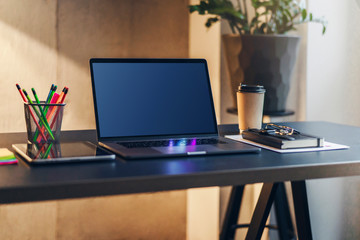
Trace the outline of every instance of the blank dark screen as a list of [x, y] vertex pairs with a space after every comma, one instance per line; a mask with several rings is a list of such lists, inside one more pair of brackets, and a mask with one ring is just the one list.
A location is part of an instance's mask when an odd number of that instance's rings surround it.
[[111, 62], [99, 63], [94, 62], [92, 66], [95, 95], [96, 99], [99, 137], [118, 137], [141, 136], [217, 133], [216, 124], [207, 69], [204, 63], [199, 62], [183, 63], [116, 63]]

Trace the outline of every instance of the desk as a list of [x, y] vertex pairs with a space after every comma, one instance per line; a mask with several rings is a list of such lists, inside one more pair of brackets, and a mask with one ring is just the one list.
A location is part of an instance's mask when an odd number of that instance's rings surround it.
[[[348, 145], [352, 148], [345, 150], [301, 153], [293, 154], [280, 154], [265, 150], [258, 154], [229, 155], [185, 158], [178, 158], [126, 161], [118, 157], [116, 162], [70, 164], [30, 167], [21, 161], [16, 165], [4, 166], [0, 167], [0, 203], [11, 203], [99, 196], [162, 191], [192, 188], [216, 186], [242, 185], [246, 184], [264, 182], [263, 195], [260, 200], [266, 203], [269, 198], [277, 182], [292, 181], [293, 193], [296, 197], [295, 208], [299, 233], [299, 239], [311, 239], [311, 231], [309, 223], [306, 195], [305, 180], [310, 179], [360, 175], [360, 128], [324, 122], [296, 122], [286, 124], [300, 131], [322, 136], [328, 141]], [[69, 131], [63, 133], [63, 140], [88, 140], [95, 141], [95, 131], [88, 130], [86, 131]], [[24, 132], [0, 134], [0, 147], [10, 147], [12, 143], [23, 142], [26, 137]], [[232, 134], [237, 129], [237, 125], [224, 125], [219, 127], [221, 134]], [[249, 235], [249, 240], [261, 231], [261, 226], [255, 221], [253, 233]], [[260, 216], [264, 209], [260, 209]], [[298, 213], [305, 213], [305, 215], [298, 215]], [[260, 207], [266, 205], [260, 203]]]

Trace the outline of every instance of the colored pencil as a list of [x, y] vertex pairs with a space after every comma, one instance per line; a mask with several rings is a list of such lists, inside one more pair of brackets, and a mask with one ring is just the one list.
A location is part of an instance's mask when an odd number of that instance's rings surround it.
[[[35, 118], [34, 114], [31, 109], [29, 105], [29, 110], [30, 114], [32, 117], [37, 127], [37, 128], [44, 139], [46, 141], [47, 138], [45, 136], [43, 131], [42, 131], [40, 126], [36, 119], [36, 116]], [[23, 99], [26, 104], [27, 102], [27, 101], [22, 91], [21, 90], [21, 86], [20, 88], [19, 84], [16, 84], [17, 87], [19, 91], [21, 96]]]

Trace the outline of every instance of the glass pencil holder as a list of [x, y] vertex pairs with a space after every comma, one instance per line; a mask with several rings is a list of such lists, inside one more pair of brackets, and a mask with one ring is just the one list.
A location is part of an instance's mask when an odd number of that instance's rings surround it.
[[55, 143], [60, 141], [61, 126], [65, 104], [48, 104], [44, 102], [39, 103], [41, 104], [33, 103], [24, 103], [24, 107], [25, 117], [27, 131], [28, 143], [48, 143], [52, 142]]

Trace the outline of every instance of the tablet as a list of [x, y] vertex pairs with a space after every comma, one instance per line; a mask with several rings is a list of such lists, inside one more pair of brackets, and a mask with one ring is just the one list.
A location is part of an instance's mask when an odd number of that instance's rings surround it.
[[51, 163], [72, 162], [95, 161], [107, 161], [116, 159], [114, 154], [93, 144], [89, 142], [66, 142], [64, 143], [57, 143], [35, 144], [13, 144], [12, 146], [15, 151], [28, 162], [32, 164], [46, 164]]

